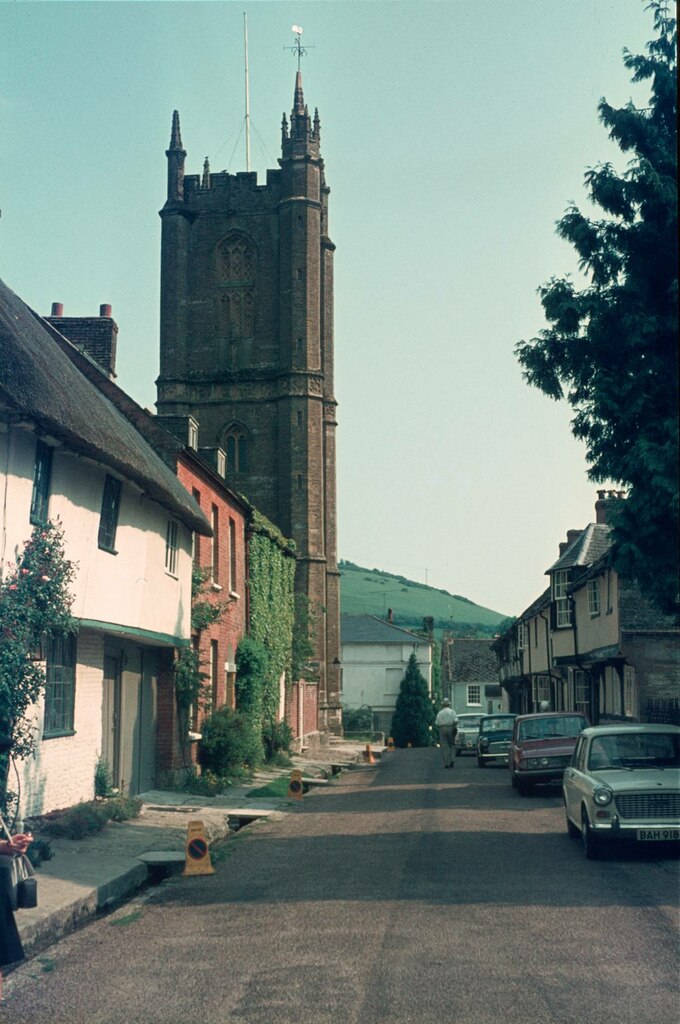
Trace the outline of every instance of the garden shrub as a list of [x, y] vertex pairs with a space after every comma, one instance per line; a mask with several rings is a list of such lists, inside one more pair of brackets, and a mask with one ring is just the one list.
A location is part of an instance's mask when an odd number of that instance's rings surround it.
[[97, 800], [82, 802], [66, 809], [53, 811], [42, 817], [39, 828], [52, 836], [77, 840], [100, 831], [110, 821], [121, 822], [138, 816], [142, 806], [141, 800], [133, 797], [118, 796], [107, 800]]
[[368, 734], [372, 733], [373, 725], [373, 715], [372, 708], [366, 705], [360, 707], [354, 708], [344, 704], [342, 711], [342, 716], [343, 732], [346, 734]]
[[244, 767], [253, 768], [263, 761], [263, 750], [259, 732], [255, 729], [248, 715], [225, 706], [212, 713], [202, 725], [202, 738], [199, 749], [199, 762], [204, 770], [212, 772], [218, 778], [227, 776]]
[[270, 721], [263, 726], [263, 740], [266, 761], [270, 762], [280, 753], [286, 754], [290, 752], [290, 748], [293, 737], [292, 730], [286, 721]]

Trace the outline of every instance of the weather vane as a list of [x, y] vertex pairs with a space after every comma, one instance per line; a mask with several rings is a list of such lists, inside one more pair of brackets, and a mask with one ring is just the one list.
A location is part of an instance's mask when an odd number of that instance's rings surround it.
[[291, 29], [296, 38], [294, 46], [284, 47], [284, 48], [292, 51], [297, 56], [298, 68], [298, 72], [300, 69], [301, 58], [306, 55], [307, 49], [315, 47], [303, 47], [301, 43], [301, 36], [303, 32], [303, 28], [297, 25], [293, 25]]

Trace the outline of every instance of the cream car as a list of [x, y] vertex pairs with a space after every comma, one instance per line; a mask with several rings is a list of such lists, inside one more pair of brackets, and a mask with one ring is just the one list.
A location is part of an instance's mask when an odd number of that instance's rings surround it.
[[584, 729], [578, 739], [570, 766], [564, 771], [563, 792], [567, 830], [572, 837], [581, 836], [586, 858], [595, 859], [607, 844], [626, 839], [645, 844], [680, 841], [680, 726], [655, 724], [614, 724]]

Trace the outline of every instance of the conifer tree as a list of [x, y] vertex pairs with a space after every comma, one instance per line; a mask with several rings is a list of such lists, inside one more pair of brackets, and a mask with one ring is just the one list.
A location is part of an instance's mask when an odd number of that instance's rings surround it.
[[413, 747], [430, 746], [432, 741], [431, 728], [434, 716], [432, 702], [429, 695], [426, 681], [418, 667], [415, 653], [411, 653], [405, 674], [401, 682], [391, 726], [391, 733], [397, 747], [407, 747], [410, 742]]
[[599, 118], [622, 151], [632, 157], [622, 174], [609, 163], [597, 165], [584, 174], [589, 198], [603, 213], [602, 219], [590, 220], [573, 203], [558, 223], [556, 232], [575, 247], [589, 282], [578, 290], [568, 277], [553, 278], [538, 290], [549, 326], [534, 339], [520, 342], [516, 350], [526, 380], [557, 401], [565, 396], [574, 410], [572, 432], [586, 443], [589, 477], [596, 482], [613, 481], [627, 489], [627, 499], [616, 503], [612, 519], [612, 564], [622, 576], [636, 580], [642, 592], [666, 613], [678, 613], [678, 371], [677, 110], [676, 25], [666, 0], [651, 0], [656, 37], [648, 43], [646, 56], [623, 51], [634, 82], [651, 81], [649, 107], [638, 108], [631, 101], [619, 110], [600, 100]]

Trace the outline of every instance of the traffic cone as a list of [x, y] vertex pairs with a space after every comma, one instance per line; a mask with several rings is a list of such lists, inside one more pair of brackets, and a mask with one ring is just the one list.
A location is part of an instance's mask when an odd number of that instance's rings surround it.
[[303, 798], [303, 793], [302, 772], [296, 769], [291, 772], [291, 774], [288, 791], [288, 797], [293, 799], [302, 800]]

